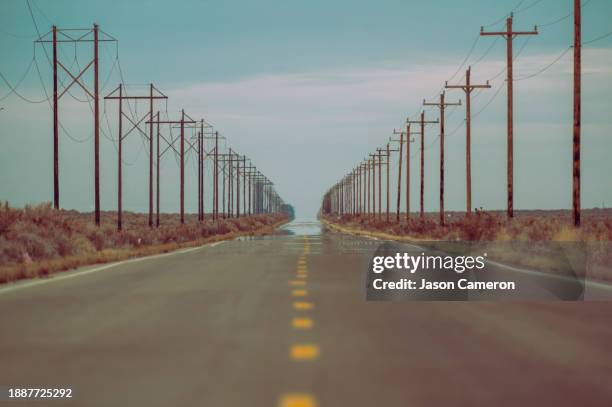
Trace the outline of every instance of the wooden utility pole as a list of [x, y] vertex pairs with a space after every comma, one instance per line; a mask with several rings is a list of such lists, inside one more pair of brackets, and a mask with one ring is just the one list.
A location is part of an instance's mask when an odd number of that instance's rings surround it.
[[[93, 112], [94, 116], [94, 196], [95, 222], [99, 227], [100, 221], [99, 158], [99, 55], [99, 42], [116, 40], [104, 32], [101, 39], [98, 25], [94, 24], [93, 29], [58, 29], [55, 25], [50, 32], [36, 39], [34, 43], [51, 43], [53, 51], [52, 57], [53, 87], [53, 178], [54, 182], [53, 193], [54, 208], [59, 209], [59, 129], [61, 125], [59, 121], [59, 99], [75, 84], [79, 85], [83, 90], [94, 102]], [[78, 43], [83, 42], [93, 42], [93, 58], [85, 67], [75, 74], [61, 62], [57, 51], [58, 44], [66, 42]], [[60, 93], [58, 81], [59, 67], [72, 79]], [[93, 65], [93, 89], [88, 89], [82, 81], [82, 76]]]
[[219, 215], [218, 208], [218, 131], [216, 131], [215, 134], [214, 162], [214, 198], [213, 196], [214, 202], [214, 218], [218, 220]]
[[182, 225], [184, 222], [184, 160], [185, 144], [184, 135], [185, 115], [184, 110], [181, 110], [180, 131], [180, 221]]
[[[386, 175], [386, 222], [389, 223], [390, 209], [390, 163], [391, 153], [400, 151], [396, 149], [390, 149], [390, 144], [388, 141], [386, 148], [386, 156], [387, 160], [386, 163], [386, 170], [387, 168]], [[400, 170], [401, 173], [401, 167]]]
[[437, 124], [438, 120], [433, 121], [429, 121], [425, 120], [425, 112], [421, 111], [420, 120], [414, 121], [408, 121], [408, 123], [414, 123], [420, 125], [420, 217], [423, 218], [424, 216], [424, 147], [425, 125], [428, 124]]
[[370, 190], [371, 184], [371, 159], [368, 159], [367, 162], [367, 213], [369, 217], [371, 214], [371, 197], [370, 193], [371, 189]]
[[513, 41], [515, 37], [525, 35], [538, 35], [536, 26], [533, 31], [513, 31], [513, 18], [512, 14], [506, 19], [506, 31], [486, 32], [482, 26], [480, 36], [501, 36], [506, 39], [507, 49], [507, 112], [507, 214], [508, 218], [513, 218]]
[[397, 193], [397, 197], [396, 201], [397, 203], [396, 214], [396, 222], [399, 223], [400, 221], [401, 192], [402, 170], [403, 153], [404, 135], [404, 131], [399, 131], [399, 132], [394, 129], [394, 134], [399, 134], [401, 139], [392, 141], [399, 141], [398, 173]]
[[474, 89], [478, 89], [491, 88], [489, 81], [485, 84], [472, 84], [470, 76], [471, 72], [471, 67], [468, 67], [466, 74], [466, 83], [461, 85], [449, 85], [446, 81], [445, 86], [446, 89], [461, 89], [465, 92], [466, 98], [466, 212], [469, 217], [472, 211], [471, 188], [471, 94]]
[[[54, 183], [53, 191], [54, 208], [59, 209], [59, 129], [61, 125], [59, 119], [59, 100], [76, 83], [94, 102], [93, 110], [94, 120], [94, 218], [96, 226], [100, 226], [100, 179], [99, 134], [100, 130], [99, 119], [99, 42], [116, 41], [113, 37], [101, 31], [98, 25], [94, 24], [92, 29], [59, 29], [55, 26], [46, 34], [36, 39], [34, 43], [51, 43], [53, 51], [52, 67], [53, 77], [53, 175]], [[76, 44], [82, 42], [93, 42], [93, 59], [83, 68], [79, 68], [79, 72], [74, 73], [59, 60], [58, 49], [58, 43], [66, 43], [69, 42]], [[70, 78], [70, 82], [59, 93], [58, 75], [60, 67]], [[90, 67], [93, 67], [93, 84], [91, 89], [85, 86], [82, 77]]]
[[57, 28], [54, 24], [52, 28], [53, 66], [53, 120], [54, 124], [53, 128], [54, 170], [54, 205], [55, 209], [59, 209], [59, 147], [58, 126], [59, 122], [58, 117], [58, 65], [57, 42]]
[[573, 84], [573, 197], [572, 201], [574, 222], [575, 227], [579, 227], [581, 223], [581, 176], [580, 172], [581, 168], [580, 162], [581, 132], [581, 31], [581, 0], [574, 0], [574, 61]]
[[376, 214], [376, 164], [376, 160], [377, 154], [374, 154], [370, 153], [370, 157], [372, 158], [372, 208], [372, 214], [375, 218]]
[[411, 138], [413, 134], [420, 134], [420, 132], [411, 132], [411, 124], [408, 118], [406, 121], [406, 221], [409, 221], [410, 217], [410, 162], [411, 155], [410, 151], [410, 144], [415, 140]]
[[440, 225], [444, 226], [444, 151], [445, 129], [445, 106], [461, 106], [461, 101], [453, 103], [445, 102], [445, 94], [443, 91], [440, 95], [440, 102], [431, 102], [423, 101], [423, 106], [437, 106], [440, 110], [440, 176], [439, 203]]
[[240, 163], [241, 161], [239, 155], [236, 155], [236, 208], [236, 217], [239, 218], [240, 216]]
[[156, 227], [160, 227], [160, 159], [161, 155], [160, 148], [160, 126], [159, 122], [160, 118], [160, 114], [158, 110], [156, 117], [157, 117], [156, 134], [157, 151], [156, 164], [156, 223]]
[[390, 148], [389, 143], [387, 143], [386, 150], [387, 163], [386, 170], [387, 168], [386, 175], [386, 222], [389, 223], [390, 196], [389, 191], [389, 176], [390, 170], [389, 166], [390, 154]]
[[245, 216], [247, 215], [246, 198], [246, 174], [248, 170], [246, 164], [246, 156], [244, 155], [242, 156], [243, 168], [243, 180], [242, 184], [243, 188], [242, 194], [243, 200], [243, 215]]
[[[150, 151], [149, 164], [149, 227], [153, 226], [152, 216], [153, 206], [153, 143], [153, 134], [152, 130], [154, 122], [151, 108], [155, 100], [167, 100], [167, 96], [162, 93], [150, 83], [149, 88], [149, 94], [133, 95], [128, 95], [124, 85], [120, 84], [103, 99], [107, 100], [117, 100], [119, 105], [118, 118], [118, 123], [119, 127], [118, 134], [118, 150], [119, 155], [118, 164], [118, 198], [117, 227], [121, 231], [122, 204], [122, 141], [136, 129], [144, 138], [149, 140]], [[136, 102], [139, 100], [148, 100], [150, 110], [139, 119], [126, 114], [123, 110], [123, 100], [132, 100]], [[123, 133], [123, 122], [124, 118], [128, 121], [130, 126], [127, 132]], [[146, 119], [150, 119], [144, 125], [145, 129], [141, 128], [142, 122]], [[146, 124], [149, 124], [149, 133], [146, 132]], [[159, 115], [156, 120], [159, 122]]]
[[203, 147], [202, 143], [203, 131], [203, 119], [200, 122], [200, 130], [197, 131], [197, 148], [198, 162], [197, 160], [198, 168], [198, 221], [202, 222], [203, 218], [202, 203], [202, 180], [203, 176], [202, 171]]
[[[219, 139], [225, 139], [225, 136], [220, 136], [218, 131], [211, 131], [211, 137], [204, 137], [204, 139], [214, 140], [214, 146], [212, 150], [207, 155], [213, 154], [213, 185], [212, 208], [212, 213], [213, 219], [217, 220], [219, 217], [219, 202], [218, 198], [219, 186], [219, 158], [220, 154], [218, 153], [219, 143]], [[207, 127], [212, 128], [210, 125]]]
[[123, 137], [122, 122], [122, 83], [119, 86], [119, 98], [118, 131], [118, 192], [117, 196], [118, 200], [117, 209], [117, 229], [122, 231], [122, 141]]
[[382, 157], [383, 149], [379, 148], [376, 149], [376, 150], [378, 154], [378, 165], [379, 167], [378, 176], [378, 220], [382, 219]]
[[[184, 222], [184, 180], [185, 144], [184, 129], [185, 131], [185, 124], [195, 125], [198, 123], [190, 117], [182, 109], [180, 120], [159, 120], [159, 112], [157, 115], [157, 120], [153, 120], [153, 116], [149, 121], [144, 122], [147, 124], [153, 123], [160, 124], [176, 124], [180, 125], [180, 145], [178, 153], [174, 148], [173, 143], [166, 140], [168, 144], [168, 148], [172, 148], [180, 157], [180, 220], [182, 225]], [[195, 147], [191, 146], [189, 147], [193, 148]], [[158, 162], [158, 168], [159, 166], [159, 160]], [[158, 133], [159, 135], [159, 128]]]
[[94, 179], [95, 183], [94, 190], [94, 197], [95, 223], [98, 227], [100, 224], [100, 180], [99, 133], [100, 129], [99, 120], [99, 40], [99, 29], [97, 24], [94, 24], [93, 32], [94, 40], [94, 98], [94, 168]]

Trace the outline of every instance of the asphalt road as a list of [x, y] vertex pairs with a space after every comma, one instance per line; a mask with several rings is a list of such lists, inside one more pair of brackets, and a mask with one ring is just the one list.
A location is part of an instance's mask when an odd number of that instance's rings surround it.
[[289, 226], [287, 233], [271, 237], [233, 241], [167, 255], [59, 275], [47, 280], [23, 283], [0, 290], [0, 387], [72, 387], [74, 398], [66, 400], [0, 400], [0, 405], [32, 406], [272, 406], [295, 407], [324, 406], [423, 406], [612, 405], [612, 302], [365, 302], [363, 266], [380, 242], [320, 230], [316, 223]]

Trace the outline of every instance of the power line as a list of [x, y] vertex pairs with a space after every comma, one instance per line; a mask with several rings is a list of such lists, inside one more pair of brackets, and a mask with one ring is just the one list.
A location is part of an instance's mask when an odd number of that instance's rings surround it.
[[520, 9], [514, 10], [514, 13], [519, 14], [517, 13], [521, 13], [530, 9], [542, 2], [542, 0], [535, 0], [534, 2], [529, 5], [524, 7]]
[[550, 68], [565, 56], [572, 48], [573, 47], [568, 47], [557, 57], [551, 62], [545, 66], [534, 73], [532, 74], [516, 78], [514, 81], [520, 81], [532, 78], [539, 75], [544, 72]]
[[27, 76], [31, 69], [34, 63], [34, 56], [30, 61], [30, 62], [26, 69], [19, 80], [15, 85], [11, 85], [11, 84], [2, 72], [0, 72], [0, 77], [6, 84], [10, 90], [8, 93], [0, 98], [0, 101], [2, 101], [9, 97], [10, 95], [14, 94], [26, 102], [34, 104], [43, 103], [49, 99], [33, 100], [24, 96], [24, 95], [20, 94], [17, 90]]
[[506, 19], [508, 15], [516, 10], [523, 4], [525, 0], [520, 0], [516, 6], [507, 14], [505, 15], [501, 18], [489, 24], [483, 26], [483, 27], [488, 28], [492, 26], [494, 26], [506, 20]]
[[35, 38], [35, 36], [29, 35], [16, 34], [0, 29], [0, 33], [10, 36], [17, 39], [31, 39]]
[[489, 106], [496, 98], [500, 93], [503, 88], [503, 87], [501, 84], [498, 88], [498, 89], [485, 105], [474, 114], [472, 118], [475, 118], [487, 108], [489, 107]]
[[[569, 18], [572, 14], [571, 10], [570, 12], [567, 13], [567, 14], [556, 19], [543, 24], [539, 24], [537, 28], [543, 28], [551, 26], [559, 23]], [[588, 4], [593, 0], [586, 0], [581, 4], [581, 8], [585, 7]]]
[[607, 33], [590, 40], [585, 42], [582, 42], [582, 45], [586, 45], [592, 43], [606, 38], [612, 36], [612, 31], [611, 31]]

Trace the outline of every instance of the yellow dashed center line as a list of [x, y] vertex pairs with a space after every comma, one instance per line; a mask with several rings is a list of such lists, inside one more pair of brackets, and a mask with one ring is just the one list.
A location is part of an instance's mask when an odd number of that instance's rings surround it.
[[307, 296], [308, 293], [306, 289], [296, 289], [292, 290], [292, 295], [296, 297], [303, 297]]
[[[302, 288], [292, 288], [291, 293], [293, 297], [307, 297], [306, 280], [308, 276], [306, 262], [306, 257], [310, 252], [310, 246], [308, 236], [304, 236], [304, 247], [303, 252], [298, 258], [295, 279], [289, 280], [289, 286]], [[278, 403], [278, 407], [318, 407], [318, 402], [314, 396], [308, 393], [296, 393], [283, 394]], [[319, 347], [315, 344], [309, 343], [298, 343], [291, 346], [289, 350], [289, 355], [292, 360], [297, 362], [310, 361], [317, 359], [320, 353]], [[294, 317], [291, 322], [293, 330], [308, 330], [313, 328], [314, 322], [312, 318], [305, 316], [300, 317]], [[314, 303], [305, 301], [293, 301], [293, 309], [297, 311], [308, 311], [314, 309]]]
[[288, 393], [290, 394], [283, 395], [279, 401], [278, 407], [318, 407], [318, 403], [316, 399], [312, 395], [303, 393]]
[[293, 303], [293, 305], [294, 309], [302, 311], [309, 310], [313, 309], [315, 304], [308, 302], [297, 301]]
[[294, 329], [308, 329], [312, 328], [313, 324], [313, 323], [312, 319], [308, 318], [294, 318], [292, 321], [292, 325]]
[[299, 361], [308, 361], [317, 359], [319, 356], [319, 349], [317, 345], [311, 344], [297, 344], [290, 347], [290, 356], [292, 360]]

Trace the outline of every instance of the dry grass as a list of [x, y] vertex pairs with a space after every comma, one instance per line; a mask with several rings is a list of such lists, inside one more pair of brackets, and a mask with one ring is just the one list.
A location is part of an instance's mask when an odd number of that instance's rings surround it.
[[548, 261], [538, 248], [540, 242], [566, 242], [584, 242], [588, 258], [587, 271], [590, 278], [612, 281], [612, 209], [594, 209], [582, 211], [582, 228], [574, 228], [570, 211], [516, 211], [514, 219], [508, 221], [504, 212], [490, 212], [478, 211], [468, 218], [462, 213], [448, 213], [445, 226], [440, 226], [438, 214], [429, 213], [422, 219], [416, 214], [412, 214], [408, 222], [403, 214], [400, 223], [396, 223], [394, 214], [390, 222], [386, 222], [385, 215], [380, 219], [374, 217], [346, 215], [342, 216], [327, 216], [322, 219], [337, 227], [342, 231], [370, 235], [385, 239], [406, 240], [424, 240], [495, 242], [513, 242], [534, 243], [523, 247], [529, 247], [530, 256], [521, 256], [520, 261], [515, 261], [517, 256], [499, 256], [499, 260], [510, 260], [513, 265], [536, 267], [540, 261]]
[[277, 225], [286, 221], [286, 217], [279, 215], [256, 215], [234, 219], [225, 219], [218, 222], [207, 217], [204, 222], [198, 224], [196, 215], [186, 215], [186, 224], [180, 224], [178, 215], [164, 214], [161, 218], [161, 228], [149, 228], [147, 214], [124, 213], [124, 230], [117, 232], [115, 224], [115, 212], [106, 212], [102, 214], [102, 223], [100, 227], [94, 227], [92, 214], [61, 210], [55, 210], [48, 204], [15, 209], [4, 203], [0, 208], [0, 283], [21, 279], [47, 275], [54, 272], [71, 269], [85, 265], [115, 261], [127, 258], [171, 251], [181, 247], [198, 245], [209, 242], [232, 238], [240, 235], [270, 233]]
[[402, 214], [400, 223], [395, 223], [395, 214], [391, 215], [391, 222], [385, 222], [385, 213], [380, 220], [376, 217], [345, 215], [341, 217], [328, 215], [325, 219], [333, 223], [353, 228], [370, 231], [376, 231], [398, 236], [408, 236], [416, 239], [427, 240], [503, 241], [612, 241], [612, 209], [583, 210], [581, 228], [577, 229], [573, 227], [570, 211], [516, 211], [514, 219], [508, 221], [503, 212], [491, 212], [479, 211], [467, 218], [464, 213], [452, 212], [446, 214], [445, 226], [440, 226], [438, 214], [429, 213], [422, 219], [416, 214], [412, 214], [409, 221], [404, 220], [406, 215]]

